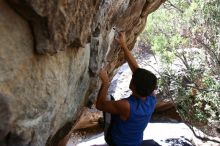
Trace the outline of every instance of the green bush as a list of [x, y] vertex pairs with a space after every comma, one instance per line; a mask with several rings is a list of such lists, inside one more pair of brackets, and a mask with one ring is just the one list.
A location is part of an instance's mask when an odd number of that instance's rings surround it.
[[220, 107], [219, 109], [220, 101], [220, 22], [220, 1], [216, 0], [195, 0], [191, 1], [181, 0], [178, 1], [174, 0], [169, 0], [162, 7], [148, 17], [147, 25], [144, 31], [140, 36], [139, 41], [147, 46], [150, 46], [155, 55], [159, 56], [161, 64], [159, 69], [156, 69], [160, 76], [159, 89], [163, 97], [167, 97], [174, 101], [176, 108], [183, 120], [187, 123], [201, 128], [205, 132], [212, 135], [215, 135], [215, 130], [207, 132], [207, 129], [200, 127], [211, 126], [213, 129], [217, 127], [212, 127], [212, 123], [219, 123], [220, 119]]

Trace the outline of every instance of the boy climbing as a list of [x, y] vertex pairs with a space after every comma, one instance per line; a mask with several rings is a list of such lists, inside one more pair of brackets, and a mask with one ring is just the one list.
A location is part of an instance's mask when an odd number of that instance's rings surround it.
[[118, 35], [117, 41], [121, 47], [124, 52], [125, 57], [133, 74], [130, 83], [129, 87], [133, 93], [129, 97], [121, 100], [115, 101], [111, 101], [107, 100], [107, 96], [109, 85], [110, 85], [108, 76], [106, 71], [103, 68], [100, 72], [99, 75], [102, 81], [102, 84], [98, 95], [96, 104], [96, 108], [104, 112], [111, 113], [112, 117], [111, 124], [107, 135], [105, 138], [108, 145], [113, 146], [140, 146], [143, 140], [143, 132], [147, 125], [150, 119], [155, 107], [156, 101], [154, 94], [154, 90], [156, 89], [157, 79], [155, 75], [149, 71], [146, 70], [139, 67], [135, 59], [127, 47], [125, 33], [120, 31]]

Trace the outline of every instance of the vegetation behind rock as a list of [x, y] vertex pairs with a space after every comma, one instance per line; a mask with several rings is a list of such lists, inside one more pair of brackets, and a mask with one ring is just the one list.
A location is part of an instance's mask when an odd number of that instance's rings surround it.
[[154, 54], [160, 58], [160, 68], [154, 68], [160, 76], [159, 87], [160, 94], [165, 98], [170, 98], [175, 104], [177, 109], [183, 120], [191, 126], [196, 126], [206, 133], [210, 135], [219, 137], [220, 133], [220, 114], [219, 116], [220, 111], [219, 107], [220, 103], [219, 99], [220, 95], [220, 16], [220, 2], [217, 0], [178, 0], [180, 1], [173, 0], [169, 0], [158, 10], [149, 16], [147, 25], [140, 37], [139, 44], [143, 45], [149, 48], [150, 47]]

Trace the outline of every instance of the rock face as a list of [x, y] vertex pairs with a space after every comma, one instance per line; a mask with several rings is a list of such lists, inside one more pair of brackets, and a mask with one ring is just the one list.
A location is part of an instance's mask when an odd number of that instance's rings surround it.
[[70, 1], [66, 0], [52, 0], [48, 1], [36, 0], [0, 0], [0, 101], [0, 136], [0, 145], [21, 146], [34, 145], [32, 146], [56, 145], [56, 140], [66, 134], [80, 113], [82, 108], [89, 100], [94, 101], [99, 84], [96, 73], [99, 68], [103, 66], [107, 68], [110, 75], [113, 75], [114, 69], [121, 65], [124, 60], [122, 55], [116, 43], [113, 39], [114, 33], [113, 27], [126, 31], [128, 38], [127, 42], [130, 48], [134, 45], [137, 36], [145, 26], [147, 15], [157, 9], [164, 0], [110, 0], [106, 1], [102, 0], [91, 0], [87, 1], [77, 0]]

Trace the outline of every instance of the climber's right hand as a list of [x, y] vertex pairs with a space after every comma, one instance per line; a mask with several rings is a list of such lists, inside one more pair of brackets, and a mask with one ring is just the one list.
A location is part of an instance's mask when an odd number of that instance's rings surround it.
[[121, 47], [125, 47], [126, 45], [126, 36], [124, 31], [120, 31], [119, 33], [118, 31], [118, 37], [115, 37], [115, 39], [119, 44]]

